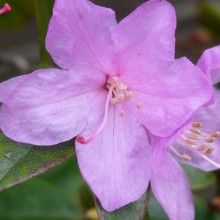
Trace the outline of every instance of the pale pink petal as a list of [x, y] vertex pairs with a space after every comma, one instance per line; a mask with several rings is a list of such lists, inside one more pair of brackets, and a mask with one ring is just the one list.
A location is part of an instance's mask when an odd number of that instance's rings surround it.
[[137, 70], [146, 69], [150, 63], [154, 62], [158, 63], [162, 60], [174, 60], [175, 34], [176, 22], [176, 18], [175, 11], [171, 4], [164, 0], [152, 0], [145, 3], [140, 6], [133, 12], [119, 23], [112, 32], [118, 54], [117, 60], [119, 64], [119, 74], [123, 74], [124, 70], [130, 71], [130, 74], [133, 74], [132, 70], [136, 69]]
[[186, 175], [182, 169], [171, 156], [166, 153], [165, 150], [161, 150], [159, 147], [154, 149], [152, 169], [151, 188], [155, 196], [158, 201], [162, 206], [168, 215], [170, 220], [194, 220], [194, 210], [193, 197], [190, 189], [190, 185], [188, 179]]
[[46, 40], [46, 46], [53, 58], [56, 64], [65, 69], [82, 69], [86, 68], [95, 69], [101, 72], [110, 73], [115, 70], [112, 62], [114, 55], [110, 31], [116, 24], [115, 15], [113, 11], [109, 9], [95, 5], [87, 0], [56, 0], [51, 21], [50, 20], [49, 28]]
[[[133, 110], [133, 114], [136, 114], [140, 122], [144, 124], [152, 133], [158, 136], [169, 136], [178, 128], [191, 118], [194, 112], [201, 106], [207, 103], [212, 96], [213, 92], [210, 84], [207, 79], [201, 71], [186, 59], [182, 58], [173, 62], [162, 63], [156, 66], [152, 66], [150, 69], [146, 69], [144, 73], [138, 72], [133, 72], [134, 76], [133, 80], [122, 76], [122, 81], [126, 83], [134, 94], [134, 103], [130, 102], [128, 103]], [[142, 102], [142, 108], [137, 110], [135, 103]]]
[[[111, 105], [107, 123], [102, 132], [91, 142], [84, 145], [76, 143], [76, 149], [79, 166], [82, 174], [84, 178], [94, 193], [98, 198], [106, 211], [113, 211], [138, 199], [146, 192], [150, 177], [151, 152], [146, 131], [143, 127], [132, 118], [128, 116], [124, 117], [119, 116], [117, 108]], [[86, 137], [90, 135], [94, 132], [94, 126], [91, 128], [86, 128], [82, 134]], [[97, 128], [100, 123], [96, 123]]]
[[205, 74], [208, 78], [208, 79], [212, 81], [213, 84], [220, 82], [220, 46], [215, 46], [217, 47], [214, 47], [205, 51], [199, 60], [197, 64], [197, 65]]
[[94, 111], [93, 115], [91, 117], [99, 121], [99, 117], [103, 114], [106, 96], [106, 92], [101, 88], [96, 87], [98, 84], [89, 85], [88, 81], [78, 81], [79, 78], [67, 71], [55, 69], [35, 71], [31, 74], [14, 78], [0, 84], [0, 102], [2, 102], [0, 117], [1, 128], [5, 135], [14, 140], [21, 142], [29, 143], [37, 145], [51, 145], [68, 140], [79, 134], [88, 123], [88, 116], [89, 112]]

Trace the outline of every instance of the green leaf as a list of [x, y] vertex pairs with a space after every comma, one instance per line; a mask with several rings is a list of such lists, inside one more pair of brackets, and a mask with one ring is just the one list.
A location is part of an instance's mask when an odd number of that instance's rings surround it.
[[27, 182], [23, 184], [18, 187], [2, 192], [0, 198], [0, 213], [1, 219], [13, 219], [17, 220], [24, 219], [28, 220], [31, 219], [39, 219], [44, 220], [57, 219], [63, 220], [82, 219], [82, 215], [79, 209], [69, 197], [65, 194], [59, 188], [44, 180], [39, 179], [35, 179]]
[[12, 11], [8, 13], [1, 15], [0, 24], [0, 28], [14, 29], [22, 26], [28, 22], [32, 17], [33, 19], [34, 9], [33, 2], [29, 0], [23, 0], [19, 1], [11, 0], [4, 1], [6, 0], [0, 0], [0, 9], [3, 5], [3, 4], [7, 2], [11, 7], [12, 9]]
[[95, 207], [93, 194], [92, 193], [90, 189], [89, 188], [85, 182], [84, 184], [82, 184], [79, 191], [80, 201], [85, 211], [86, 210], [87, 210], [91, 209]]
[[149, 202], [147, 209], [149, 216], [149, 220], [168, 220], [168, 216], [167, 215], [161, 206], [157, 201], [153, 195], [151, 192]]
[[190, 166], [183, 166], [184, 170], [187, 172], [190, 182], [192, 190], [201, 190], [209, 187], [215, 184], [216, 182], [216, 177], [214, 173], [212, 172], [205, 172], [197, 169]]
[[206, 201], [201, 197], [197, 195], [194, 195], [195, 207], [195, 220], [205, 220], [209, 219], [210, 220], [211, 213], [209, 209]]
[[[62, 190], [64, 194], [67, 194], [70, 198], [75, 199], [77, 198], [77, 201], [80, 197], [80, 191], [81, 187], [85, 184], [78, 167], [76, 156], [75, 154], [70, 158], [68, 159], [64, 162], [46, 172], [38, 176], [38, 178], [42, 179], [54, 184], [54, 185], [58, 187]], [[93, 205], [94, 203], [93, 199], [92, 197]]]
[[41, 60], [40, 68], [52, 67], [53, 62], [50, 56], [45, 47], [45, 40], [49, 22], [52, 15], [52, 9], [54, 4], [54, 0], [36, 0], [34, 1], [35, 5], [35, 8], [37, 21], [38, 29], [38, 35], [40, 51], [40, 62]]
[[3, 219], [18, 220], [41, 219], [50, 220], [79, 220], [77, 219], [84, 220], [85, 218], [82, 209], [79, 202], [79, 190], [84, 183], [78, 168], [77, 161], [75, 155], [64, 162], [44, 173], [22, 184], [5, 191], [1, 192], [0, 197], [0, 215]]
[[220, 3], [215, 2], [208, 3], [208, 2], [206, 3], [201, 3], [199, 8], [200, 16], [204, 24], [208, 29], [211, 33], [218, 37], [220, 37], [220, 28], [219, 30], [220, 22]]
[[97, 210], [99, 217], [100, 220], [119, 220], [123, 219], [130, 220], [143, 220], [146, 212], [148, 201], [149, 200], [148, 195], [149, 193], [147, 192], [137, 201], [123, 207], [113, 212], [106, 212], [101, 206], [100, 202], [95, 197], [95, 202]]
[[0, 190], [3, 190], [12, 186], [20, 183], [47, 170], [55, 165], [60, 163], [70, 157], [74, 152], [73, 147], [74, 143], [75, 142], [71, 141], [48, 147], [39, 147], [31, 145], [24, 144], [18, 143], [8, 139], [0, 132]]

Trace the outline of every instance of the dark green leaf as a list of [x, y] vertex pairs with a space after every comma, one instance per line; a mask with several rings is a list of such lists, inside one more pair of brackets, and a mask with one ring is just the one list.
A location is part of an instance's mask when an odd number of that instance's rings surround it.
[[149, 216], [149, 220], [168, 220], [167, 214], [165, 212], [161, 206], [157, 201], [153, 195], [152, 192], [150, 195], [149, 204], [147, 208], [147, 209]]
[[209, 187], [216, 183], [216, 177], [214, 173], [212, 172], [205, 172], [197, 169], [190, 166], [184, 166], [184, 170], [187, 172], [190, 182], [193, 191], [194, 190], [201, 190]]
[[46, 181], [38, 179], [34, 179], [23, 184], [6, 191], [0, 193], [0, 213], [1, 219], [19, 220], [24, 219], [28, 220], [31, 219], [43, 219], [47, 220], [54, 219], [59, 220], [57, 219], [63, 220], [80, 219], [81, 214], [79, 208], [75, 205], [71, 199], [64, 194], [62, 190]]
[[210, 32], [214, 34], [215, 36], [220, 37], [220, 28], [219, 30], [220, 22], [220, 3], [209, 3], [208, 1], [205, 3], [201, 3], [200, 8], [200, 15], [202, 19], [203, 22]]
[[207, 203], [202, 197], [195, 195], [194, 194], [195, 208], [195, 213], [196, 215], [195, 220], [207, 220], [207, 219], [211, 220], [210, 216], [211, 214], [210, 209], [209, 211]]
[[17, 1], [13, 0], [9, 0], [5, 1], [6, 0], [0, 0], [0, 9], [6, 1], [11, 7], [12, 9], [13, 10], [9, 13], [8, 13], [1, 15], [0, 23], [0, 27], [9, 29], [12, 28], [17, 28], [23, 25], [33, 17], [34, 11], [33, 1], [27, 0]]
[[51, 66], [53, 63], [49, 54], [46, 50], [45, 45], [45, 41], [46, 35], [48, 28], [48, 24], [50, 19], [52, 15], [52, 9], [54, 4], [54, 0], [35, 0], [34, 2], [35, 4], [36, 14], [38, 29], [38, 34], [40, 50], [41, 62], [40, 67], [42, 68], [51, 67]]
[[73, 141], [62, 143], [55, 146], [47, 147], [39, 147], [15, 142], [8, 139], [0, 132], [0, 190], [7, 188], [24, 181], [45, 171], [59, 163], [65, 160], [69, 157], [74, 153], [73, 147], [74, 143]]
[[146, 212], [148, 201], [148, 193], [145, 193], [139, 200], [128, 205], [114, 212], [107, 212], [101, 207], [100, 203], [96, 198], [95, 201], [97, 210], [99, 217], [100, 220], [120, 220], [124, 219], [129, 220], [143, 220]]

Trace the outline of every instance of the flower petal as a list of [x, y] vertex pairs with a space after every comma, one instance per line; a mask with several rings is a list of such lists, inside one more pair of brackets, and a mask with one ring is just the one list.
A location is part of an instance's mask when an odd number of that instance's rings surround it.
[[206, 103], [211, 99], [213, 92], [211, 87], [207, 79], [202, 72], [186, 59], [184, 58], [171, 62], [161, 63], [160, 66], [152, 66], [152, 68], [147, 70], [143, 73], [139, 72], [133, 72], [135, 78], [131, 79], [122, 76], [122, 81], [126, 83], [134, 93], [134, 99], [142, 103], [142, 108], [138, 110], [133, 103], [129, 102], [130, 108], [133, 112], [138, 117], [140, 122], [143, 123], [154, 135], [163, 137], [171, 135], [173, 132], [191, 118], [193, 113], [201, 106]]
[[[146, 191], [149, 183], [150, 175], [151, 152], [147, 137], [146, 130], [133, 119], [127, 115], [124, 117], [119, 116], [118, 112], [115, 106], [111, 106], [107, 123], [102, 132], [91, 142], [85, 145], [82, 145], [76, 142], [76, 149], [79, 166], [82, 174], [86, 181], [100, 201], [103, 207], [107, 211], [113, 211], [127, 204], [139, 199]], [[84, 136], [91, 135], [92, 129], [85, 128]]]
[[51, 21], [50, 22], [46, 42], [46, 46], [53, 58], [56, 64], [65, 69], [79, 68], [80, 69], [87, 68], [98, 69], [103, 72], [109, 72], [114, 71], [114, 67], [111, 62], [113, 59], [113, 50], [110, 30], [117, 24], [115, 18], [114, 12], [110, 9], [94, 5], [94, 4], [87, 0], [56, 0]]
[[78, 80], [79, 78], [67, 71], [55, 69], [35, 71], [31, 74], [14, 78], [0, 84], [0, 102], [2, 102], [0, 117], [1, 128], [5, 135], [14, 140], [21, 142], [29, 143], [37, 145], [53, 145], [68, 140], [72, 138], [82, 131], [88, 122], [88, 114], [90, 111], [94, 111], [93, 118], [99, 120], [99, 116], [103, 114], [106, 96], [106, 92], [100, 88], [93, 88], [94, 86], [87, 88], [83, 83], [87, 84], [87, 82], [81, 82], [81, 88]]
[[217, 47], [214, 47], [205, 51], [199, 60], [197, 64], [198, 67], [204, 72], [208, 79], [212, 81], [213, 84], [220, 82], [220, 46], [215, 46]]
[[118, 24], [112, 32], [118, 54], [118, 57], [117, 57], [120, 68], [119, 75], [125, 70], [123, 69], [129, 70], [146, 67], [149, 63], [156, 62], [160, 63], [160, 60], [174, 60], [175, 34], [176, 22], [176, 18], [175, 11], [171, 4], [164, 0], [152, 0], [145, 3], [140, 6], [132, 13]]
[[186, 175], [182, 169], [171, 156], [166, 153], [164, 149], [156, 148], [153, 155], [153, 162], [151, 183], [151, 187], [155, 197], [160, 203], [168, 215], [170, 220], [194, 220], [194, 210], [193, 197], [191, 192], [189, 183], [188, 179]]

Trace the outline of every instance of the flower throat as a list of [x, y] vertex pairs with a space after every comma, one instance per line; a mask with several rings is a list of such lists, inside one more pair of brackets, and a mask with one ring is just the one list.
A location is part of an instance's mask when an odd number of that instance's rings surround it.
[[[87, 139], [84, 137], [80, 135], [76, 137], [76, 141], [82, 144], [86, 144], [92, 141], [103, 129], [107, 122], [108, 115], [109, 109], [109, 105], [110, 103], [115, 105], [116, 104], [118, 105], [119, 113], [119, 115], [123, 117], [125, 114], [124, 109], [123, 111], [121, 103], [126, 102], [132, 99], [134, 94], [133, 93], [132, 91], [129, 91], [127, 86], [121, 82], [120, 78], [116, 76], [114, 77], [109, 77], [106, 82], [105, 86], [108, 90], [108, 93], [106, 101], [105, 106], [104, 116], [102, 121], [100, 125], [96, 131], [89, 137]], [[142, 105], [142, 103], [138, 102], [137, 101], [136, 106], [139, 109], [141, 109]]]

